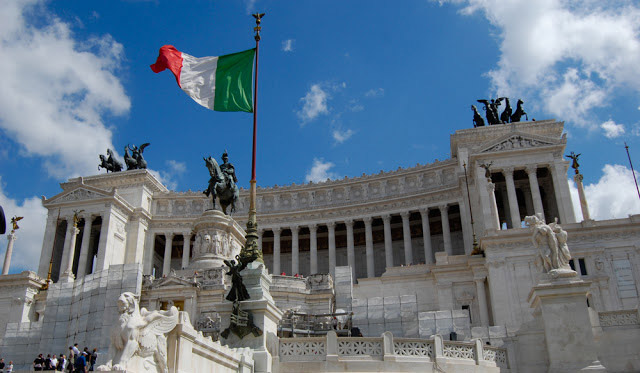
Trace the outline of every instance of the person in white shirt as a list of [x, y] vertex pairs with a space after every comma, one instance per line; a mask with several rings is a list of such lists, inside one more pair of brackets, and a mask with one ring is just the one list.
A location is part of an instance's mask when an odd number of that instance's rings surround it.
[[72, 348], [74, 355], [75, 356], [77, 357], [78, 356], [80, 352], [77, 346], [78, 346], [77, 342]]
[[13, 363], [11, 360], [6, 368], [6, 373], [12, 373], [13, 371]]
[[54, 354], [51, 360], [51, 367], [55, 370], [56, 370], [58, 363], [58, 359], [57, 359], [55, 354]]

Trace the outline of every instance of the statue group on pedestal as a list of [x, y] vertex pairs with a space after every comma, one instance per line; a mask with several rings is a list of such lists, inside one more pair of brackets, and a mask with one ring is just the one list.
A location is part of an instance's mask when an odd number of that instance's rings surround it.
[[228, 160], [228, 155], [226, 151], [222, 154], [223, 164], [219, 165], [213, 157], [203, 158], [210, 175], [210, 177], [207, 188], [203, 192], [207, 197], [211, 196], [214, 210], [216, 203], [216, 197], [218, 197], [223, 212], [228, 215], [227, 210], [228, 206], [231, 206], [230, 214], [236, 210], [235, 205], [239, 197], [239, 190], [237, 186], [237, 178], [234, 166]]
[[[514, 113], [510, 104], [509, 98], [505, 97], [500, 97], [500, 98], [488, 100], [486, 99], [480, 99], [476, 101], [484, 104], [484, 108], [488, 125], [504, 124], [509, 123], [520, 122], [523, 115], [528, 120], [527, 114], [522, 107], [524, 101], [520, 99], [517, 102], [517, 107]], [[471, 108], [474, 113], [473, 119], [474, 127], [486, 126], [484, 120], [478, 111], [477, 107], [471, 104]], [[502, 101], [505, 101], [505, 108], [501, 115], [498, 111], [498, 106], [500, 106]]]
[[[150, 145], [150, 143], [145, 143], [138, 147], [135, 145], [132, 147], [128, 145], [124, 147], [124, 158], [127, 170], [143, 169], [147, 169], [147, 163], [143, 156], [144, 149]], [[109, 172], [118, 172], [123, 170], [123, 164], [115, 158], [113, 150], [107, 148], [107, 155], [99, 155], [100, 163], [97, 169], [104, 168]], [[130, 150], [132, 154], [128, 154]]]
[[532, 240], [533, 244], [539, 251], [536, 263], [542, 267], [545, 273], [553, 274], [560, 272], [568, 272], [572, 270], [569, 264], [571, 256], [567, 243], [567, 232], [561, 228], [556, 219], [553, 223], [545, 224], [544, 220], [540, 213], [535, 215], [525, 217], [525, 223], [532, 229]]

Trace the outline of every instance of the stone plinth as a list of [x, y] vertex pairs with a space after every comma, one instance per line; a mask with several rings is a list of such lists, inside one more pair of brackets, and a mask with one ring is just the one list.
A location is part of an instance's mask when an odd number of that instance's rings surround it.
[[[249, 293], [251, 299], [241, 302], [241, 310], [250, 312], [254, 324], [262, 330], [262, 335], [256, 336], [249, 334], [241, 339], [233, 333], [229, 334], [228, 338], [221, 338], [222, 343], [232, 348], [249, 348], [253, 349], [254, 367], [254, 372], [272, 372], [272, 356], [276, 353], [278, 344], [277, 329], [278, 324], [282, 317], [282, 312], [276, 307], [269, 291], [271, 283], [271, 277], [262, 263], [252, 262], [242, 272], [243, 282]], [[232, 302], [226, 301], [214, 307], [221, 317], [222, 321], [221, 330], [226, 329], [230, 324], [230, 317], [233, 306]]]
[[193, 258], [188, 267], [190, 269], [202, 269], [217, 268], [225, 266], [223, 260], [234, 259], [239, 254], [241, 249], [245, 243], [245, 232], [242, 228], [234, 219], [220, 211], [216, 210], [207, 210], [194, 222], [193, 231], [196, 237], [193, 247]]
[[535, 313], [541, 317], [543, 326], [549, 363], [548, 372], [576, 372], [580, 371], [599, 372], [606, 372], [605, 368], [599, 363], [587, 305], [587, 297], [591, 282], [581, 280], [574, 271], [565, 271], [550, 275], [545, 275], [540, 283], [532, 288], [528, 299], [531, 307], [535, 309]]

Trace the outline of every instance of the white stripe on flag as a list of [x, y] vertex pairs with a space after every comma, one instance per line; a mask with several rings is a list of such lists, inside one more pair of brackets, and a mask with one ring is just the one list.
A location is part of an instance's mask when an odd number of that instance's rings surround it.
[[197, 102], [201, 105], [212, 110], [214, 106], [215, 89], [217, 62], [218, 64], [218, 57], [207, 57], [197, 58], [182, 52], [183, 61], [180, 76], [180, 84], [182, 89]]

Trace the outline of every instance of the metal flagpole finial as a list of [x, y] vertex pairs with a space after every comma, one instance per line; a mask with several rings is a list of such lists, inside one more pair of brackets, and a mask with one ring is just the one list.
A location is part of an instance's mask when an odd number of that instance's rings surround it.
[[261, 28], [260, 24], [261, 22], [261, 18], [266, 14], [264, 13], [256, 13], [251, 15], [256, 19], [256, 27], [254, 27], [254, 31], [256, 32], [255, 39], [257, 41], [261, 40], [260, 39], [260, 34]]

